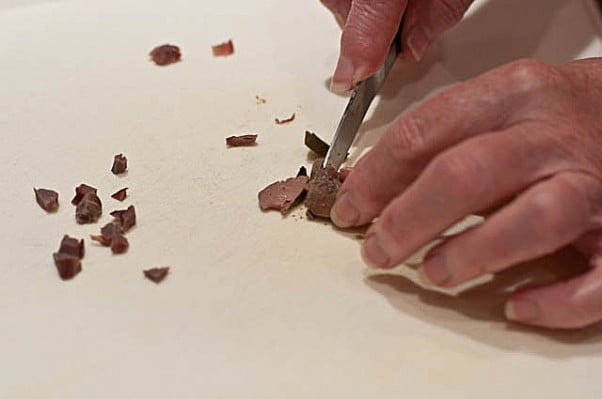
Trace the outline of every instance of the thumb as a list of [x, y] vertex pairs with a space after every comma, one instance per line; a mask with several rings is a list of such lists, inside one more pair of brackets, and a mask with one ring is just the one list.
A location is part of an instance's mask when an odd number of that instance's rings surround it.
[[350, 90], [360, 81], [368, 77], [377, 71], [385, 61], [390, 46], [397, 32], [402, 16], [407, 4], [407, 0], [353, 0], [342, 35], [341, 39], [339, 60], [331, 84], [331, 90], [335, 92], [345, 92]]
[[417, 61], [422, 58], [433, 41], [445, 31], [453, 26], [460, 21], [471, 4], [474, 0], [410, 0], [406, 12], [402, 34], [403, 48], [403, 54], [404, 58], [410, 61]]

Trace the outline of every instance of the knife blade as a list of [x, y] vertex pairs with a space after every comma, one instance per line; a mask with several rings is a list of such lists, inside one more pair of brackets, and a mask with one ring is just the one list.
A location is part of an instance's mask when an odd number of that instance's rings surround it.
[[327, 153], [322, 165], [324, 168], [331, 167], [337, 171], [347, 157], [348, 152], [354, 140], [366, 114], [373, 100], [378, 93], [382, 86], [401, 50], [400, 40], [397, 35], [390, 49], [384, 64], [375, 74], [359, 83], [352, 92], [351, 96], [337, 128], [333, 141]]

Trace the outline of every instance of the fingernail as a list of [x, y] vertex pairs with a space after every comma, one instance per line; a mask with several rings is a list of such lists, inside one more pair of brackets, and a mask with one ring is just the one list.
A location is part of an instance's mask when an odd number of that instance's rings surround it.
[[388, 266], [390, 262], [390, 258], [388, 256], [384, 251], [381, 246], [377, 235], [372, 233], [366, 240], [363, 246], [362, 250], [362, 254], [366, 262], [370, 267], [377, 268], [383, 268]]
[[355, 73], [355, 69], [353, 65], [350, 60], [344, 57], [340, 57], [337, 64], [333, 78], [332, 78], [330, 87], [333, 92], [341, 94], [349, 91], [352, 89], [353, 81]]
[[359, 212], [351, 200], [348, 193], [345, 192], [338, 198], [335, 204], [331, 210], [331, 219], [335, 225], [341, 228], [345, 228], [350, 227], [358, 223], [360, 217]]
[[539, 307], [533, 302], [527, 299], [522, 298], [520, 299], [514, 299], [510, 300], [506, 303], [504, 311], [507, 319], [514, 321], [519, 321], [526, 322], [534, 320], [538, 318], [540, 313]]
[[429, 282], [434, 285], [440, 286], [444, 285], [452, 279], [452, 276], [442, 256], [440, 255], [436, 255], [431, 258], [427, 259], [419, 271], [420, 275], [418, 276], [424, 281]]
[[425, 53], [427, 49], [429, 41], [427, 36], [424, 30], [421, 26], [417, 25], [412, 29], [408, 35], [407, 46], [410, 50], [412, 56], [415, 61], [421, 60]]

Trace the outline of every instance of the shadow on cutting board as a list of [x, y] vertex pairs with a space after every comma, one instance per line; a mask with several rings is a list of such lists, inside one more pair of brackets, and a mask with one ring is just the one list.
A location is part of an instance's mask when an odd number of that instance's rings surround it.
[[476, 341], [507, 351], [528, 352], [554, 359], [587, 356], [602, 356], [602, 323], [581, 330], [569, 331], [554, 331], [508, 323], [503, 314], [504, 303], [514, 288], [525, 283], [547, 283], [568, 278], [582, 272], [587, 269], [586, 261], [574, 249], [565, 249], [551, 256], [517, 266], [498, 274], [491, 281], [465, 291], [454, 296], [424, 289], [405, 277], [397, 274], [386, 273], [368, 276], [364, 281], [368, 286], [384, 296], [395, 309], [421, 320], [448, 330], [467, 336]]
[[[576, 58], [593, 39], [589, 23], [575, 24], [571, 17], [585, 13], [583, 1], [567, 2], [563, 0], [507, 0], [488, 2], [437, 41], [419, 64], [397, 62], [381, 92], [380, 99], [371, 117], [363, 123], [356, 141], [357, 146], [350, 156], [350, 163], [354, 164], [365, 149], [374, 145], [385, 129], [402, 111], [454, 82], [465, 80], [478, 75], [498, 66], [522, 58], [534, 58], [551, 63], [562, 63]], [[572, 24], [564, 27], [553, 24], [559, 20]]]

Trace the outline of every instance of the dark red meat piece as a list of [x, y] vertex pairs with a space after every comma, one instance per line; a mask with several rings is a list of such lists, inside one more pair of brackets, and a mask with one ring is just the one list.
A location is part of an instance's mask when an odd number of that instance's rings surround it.
[[121, 189], [111, 195], [111, 197], [119, 201], [124, 201], [127, 197], [127, 193], [128, 187]]
[[55, 190], [45, 189], [42, 188], [38, 189], [34, 188], [35, 197], [37, 202], [41, 208], [48, 212], [55, 212], [58, 208], [59, 205], [58, 200], [58, 194]]
[[286, 180], [273, 183], [260, 191], [258, 195], [260, 208], [265, 211], [265, 210], [274, 209], [279, 210], [282, 214], [286, 214], [295, 204], [299, 202], [305, 191], [308, 179], [306, 176], [297, 176], [299, 177], [290, 178]]
[[129, 247], [129, 243], [127, 239], [127, 238], [120, 234], [117, 234], [119, 235], [115, 235], [112, 239], [111, 246], [111, 251], [115, 254], [120, 254], [126, 252]]
[[117, 210], [110, 213], [111, 217], [112, 215], [120, 225], [124, 233], [128, 231], [132, 227], [136, 224], [136, 215], [135, 208], [132, 204], [125, 210]]
[[127, 169], [127, 158], [122, 154], [118, 154], [114, 156], [114, 161], [111, 170], [113, 174], [118, 175], [124, 173]]
[[170, 269], [169, 267], [161, 267], [159, 268], [154, 268], [148, 269], [143, 271], [145, 276], [152, 281], [156, 283], [160, 283], [168, 274]]
[[227, 42], [212, 46], [212, 51], [214, 56], [228, 56], [234, 53], [234, 49], [232, 40], [228, 40], [228, 42]]
[[322, 168], [323, 159], [319, 159], [314, 162], [308, 184], [308, 189], [305, 201], [308, 211], [312, 216], [324, 218], [329, 218], [331, 209], [336, 199], [337, 192], [341, 184], [338, 173], [334, 168]]
[[167, 44], [165, 44], [154, 48], [149, 54], [150, 57], [155, 64], [159, 66], [164, 66], [178, 62], [181, 60], [181, 54], [180, 50], [178, 46]]
[[85, 184], [81, 184], [75, 188], [75, 195], [71, 202], [74, 205], [78, 205], [86, 194], [92, 192], [96, 194], [97, 193], [97, 189], [93, 187], [89, 186]]
[[82, 270], [81, 261], [84, 255], [84, 245], [83, 240], [78, 240], [67, 235], [65, 235], [61, 241], [59, 251], [53, 254], [54, 261], [61, 279], [66, 280], [73, 278]]
[[99, 219], [102, 214], [102, 204], [100, 199], [95, 192], [89, 192], [83, 196], [83, 197], [76, 207], [76, 212], [75, 214], [77, 223], [82, 224], [95, 223]]
[[251, 146], [256, 144], [257, 135], [249, 134], [250, 135], [232, 136], [226, 138], [226, 143], [227, 145], [232, 147], [247, 146]]

